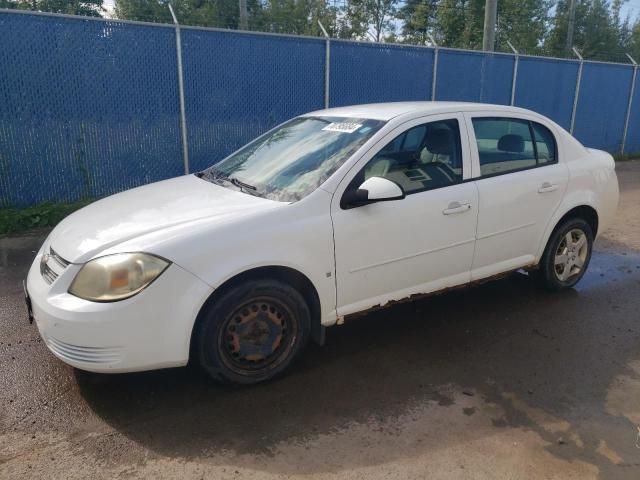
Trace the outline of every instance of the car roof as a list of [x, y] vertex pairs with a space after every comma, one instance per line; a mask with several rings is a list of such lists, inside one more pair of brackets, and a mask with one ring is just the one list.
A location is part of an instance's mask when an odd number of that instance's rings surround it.
[[511, 106], [478, 103], [464, 102], [430, 101], [417, 101], [413, 102], [396, 102], [380, 103], [356, 105], [319, 110], [305, 114], [304, 116], [326, 116], [360, 118], [372, 119], [388, 121], [396, 117], [409, 114], [417, 115], [429, 115], [433, 114], [466, 111], [489, 110], [524, 113], [531, 114], [532, 112], [528, 110]]

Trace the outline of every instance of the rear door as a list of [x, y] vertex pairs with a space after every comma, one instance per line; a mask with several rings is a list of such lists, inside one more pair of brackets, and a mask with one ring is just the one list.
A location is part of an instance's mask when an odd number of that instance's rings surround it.
[[557, 141], [551, 127], [532, 121], [523, 115], [514, 114], [507, 117], [493, 113], [474, 113], [465, 114], [467, 125], [470, 135], [475, 181], [479, 196], [479, 210], [475, 251], [471, 276], [475, 280], [532, 264], [548, 223], [562, 200], [568, 181], [568, 170], [558, 155]]

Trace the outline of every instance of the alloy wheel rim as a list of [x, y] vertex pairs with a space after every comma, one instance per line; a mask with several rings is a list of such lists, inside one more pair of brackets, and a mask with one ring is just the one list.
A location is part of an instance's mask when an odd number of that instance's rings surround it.
[[565, 283], [582, 272], [587, 258], [588, 250], [588, 243], [586, 234], [581, 229], [572, 229], [563, 236], [556, 250], [554, 258], [554, 271], [558, 280]]
[[220, 344], [223, 362], [230, 368], [240, 374], [246, 374], [257, 373], [268, 368], [272, 369], [277, 367], [288, 355], [293, 345], [296, 334], [296, 326], [291, 313], [285, 305], [270, 296], [253, 299], [236, 309], [227, 319], [221, 333]]

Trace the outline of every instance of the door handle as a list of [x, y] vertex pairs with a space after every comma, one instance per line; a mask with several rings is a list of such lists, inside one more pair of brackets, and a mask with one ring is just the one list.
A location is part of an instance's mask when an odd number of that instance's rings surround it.
[[455, 201], [450, 203], [449, 203], [448, 207], [441, 212], [445, 215], [448, 215], [462, 213], [469, 211], [471, 208], [471, 203], [465, 203], [461, 204], [460, 202]]
[[544, 182], [538, 189], [538, 193], [543, 193], [552, 192], [558, 189], [558, 185], [550, 183], [551, 182]]

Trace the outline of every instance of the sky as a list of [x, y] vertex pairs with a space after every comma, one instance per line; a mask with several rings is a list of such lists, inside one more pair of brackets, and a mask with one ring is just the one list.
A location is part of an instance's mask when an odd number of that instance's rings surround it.
[[628, 13], [631, 17], [632, 22], [640, 13], [640, 0], [631, 0], [622, 7], [621, 12], [621, 17], [624, 19]]
[[103, 6], [108, 12], [112, 12], [114, 7], [115, 0], [104, 0], [103, 2]]

